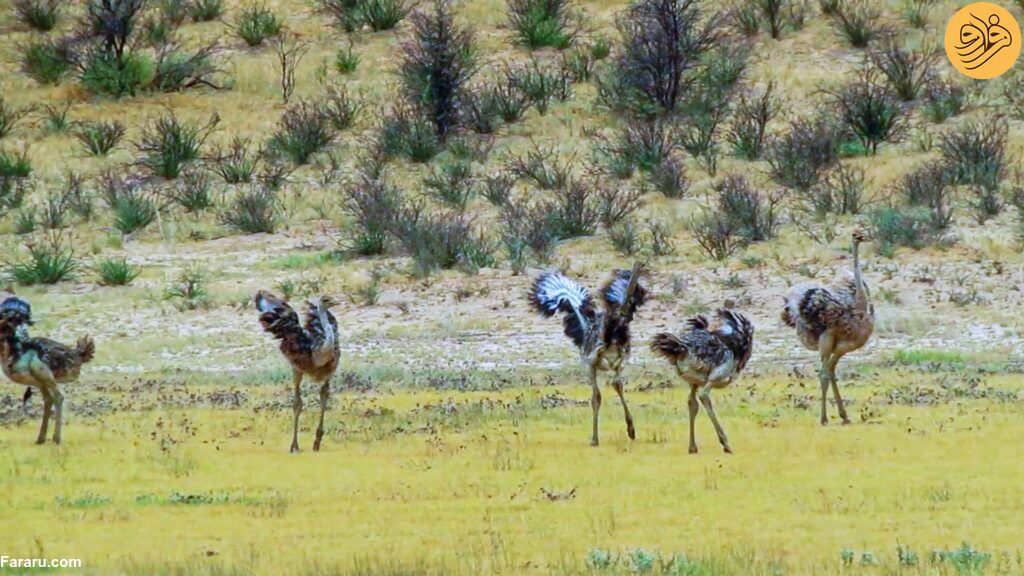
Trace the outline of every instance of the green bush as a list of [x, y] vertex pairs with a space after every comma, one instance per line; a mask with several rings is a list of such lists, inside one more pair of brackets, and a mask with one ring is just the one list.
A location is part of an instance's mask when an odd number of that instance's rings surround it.
[[16, 282], [23, 285], [50, 284], [75, 279], [79, 265], [70, 242], [65, 242], [59, 234], [52, 234], [41, 241], [24, 243], [28, 253], [27, 257], [22, 259], [13, 258], [6, 263], [6, 273]]
[[27, 148], [23, 148], [20, 152], [10, 152], [0, 148], [0, 178], [28, 178], [32, 173], [32, 167], [28, 155]]
[[60, 13], [65, 3], [64, 0], [13, 0], [13, 6], [16, 17], [23, 23], [35, 30], [44, 32], [52, 30], [56, 25], [59, 19]]
[[572, 0], [507, 0], [509, 24], [519, 42], [530, 49], [549, 47], [561, 50], [569, 47], [582, 30], [582, 17], [578, 8]]
[[132, 265], [124, 258], [111, 258], [98, 261], [95, 265], [95, 271], [99, 278], [101, 284], [108, 286], [126, 286], [132, 283], [141, 273], [141, 268]]
[[153, 175], [169, 179], [176, 179], [186, 166], [202, 158], [202, 147], [208, 137], [216, 128], [220, 120], [218, 115], [213, 114], [204, 126], [180, 121], [174, 113], [169, 112], [144, 125], [140, 139], [133, 144], [142, 157], [138, 161], [139, 165], [149, 170]]
[[414, 3], [407, 0], [357, 0], [357, 10], [362, 21], [374, 31], [383, 31], [393, 29], [408, 16], [414, 7]]
[[933, 238], [933, 229], [931, 225], [931, 217], [926, 209], [910, 207], [902, 208], [887, 207], [875, 210], [870, 215], [870, 223], [881, 254], [891, 256], [897, 247], [921, 248]]
[[269, 148], [299, 165], [308, 164], [312, 156], [320, 152], [332, 143], [335, 137], [331, 119], [325, 108], [320, 103], [309, 101], [300, 101], [286, 109], [279, 120], [277, 129], [269, 140]]
[[92, 156], [104, 156], [114, 149], [124, 136], [126, 130], [123, 123], [116, 121], [100, 121], [83, 123], [75, 132], [75, 136], [79, 141], [84, 149]]
[[243, 8], [232, 28], [236, 35], [244, 41], [248, 46], [253, 47], [260, 45], [267, 38], [280, 35], [283, 25], [283, 21], [263, 4], [252, 4]]
[[100, 51], [93, 51], [86, 55], [84, 64], [80, 73], [80, 81], [85, 88], [93, 93], [118, 97], [129, 95], [134, 96], [142, 89], [149, 85], [154, 76], [154, 65], [145, 55], [129, 53], [120, 58], [113, 54]]
[[346, 75], [354, 73], [361, 61], [361, 57], [354, 49], [353, 45], [350, 43], [346, 49], [339, 50], [334, 62], [336, 70], [341, 74]]
[[248, 234], [261, 233], [273, 233], [280, 224], [280, 205], [276, 191], [268, 188], [258, 186], [244, 188], [224, 209], [220, 216], [221, 222], [225, 225], [237, 231]]
[[223, 0], [193, 0], [189, 6], [189, 12], [191, 17], [194, 22], [206, 22], [218, 19], [224, 12]]
[[35, 81], [45, 85], [57, 85], [73, 67], [73, 63], [69, 43], [61, 41], [44, 40], [27, 44], [22, 48], [21, 68], [24, 73]]

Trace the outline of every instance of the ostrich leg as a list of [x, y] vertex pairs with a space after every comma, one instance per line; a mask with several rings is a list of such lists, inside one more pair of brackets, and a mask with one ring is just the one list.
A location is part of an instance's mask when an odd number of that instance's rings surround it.
[[624, 397], [624, 390], [625, 380], [620, 373], [617, 372], [613, 381], [612, 385], [619, 397], [623, 406], [628, 436], [631, 440], [635, 440], [635, 429], [633, 420], [626, 401]]
[[711, 384], [710, 382], [701, 389], [699, 394], [701, 402], [704, 406], [709, 415], [718, 436], [719, 441], [726, 453], [732, 453], [726, 434], [719, 422], [713, 408], [710, 395]]
[[836, 372], [836, 367], [842, 355], [838, 353], [834, 353], [829, 360], [828, 370], [831, 386], [838, 408], [839, 414], [844, 425], [850, 424], [842, 397], [841, 397], [837, 383]]
[[319, 452], [321, 441], [324, 434], [324, 419], [330, 395], [330, 377], [322, 385], [320, 391], [320, 414], [318, 426], [313, 447], [314, 452]]
[[823, 426], [828, 424], [827, 403], [827, 394], [831, 379], [829, 371], [829, 365], [834, 348], [835, 340], [833, 335], [829, 332], [825, 332], [819, 339], [820, 363], [819, 379], [821, 388], [821, 407], [820, 422]]
[[688, 401], [689, 417], [689, 453], [694, 454], [698, 453], [698, 448], [695, 439], [695, 422], [699, 409], [699, 402], [697, 398], [698, 387], [692, 385]]
[[590, 381], [592, 388], [592, 397], [591, 402], [593, 414], [592, 435], [591, 446], [599, 446], [599, 412], [601, 405], [601, 393], [598, 384], [596, 370], [592, 366], [590, 369]]
[[299, 452], [298, 435], [298, 430], [299, 420], [303, 405], [301, 395], [301, 384], [303, 377], [302, 372], [293, 368], [293, 379], [294, 389], [293, 410], [294, 414], [293, 427], [293, 440], [290, 449], [291, 454]]
[[41, 388], [41, 393], [43, 397], [43, 413], [39, 433], [36, 442], [37, 445], [45, 444], [48, 430], [50, 414], [52, 409], [53, 403], [49, 390], [45, 388]]

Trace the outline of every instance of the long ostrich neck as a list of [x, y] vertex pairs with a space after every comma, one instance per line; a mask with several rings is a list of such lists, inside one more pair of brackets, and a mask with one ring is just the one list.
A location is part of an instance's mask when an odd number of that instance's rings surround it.
[[855, 302], [857, 309], [866, 310], [868, 303], [868, 298], [863, 281], [859, 257], [859, 241], [855, 238], [852, 243], [852, 251], [854, 263]]
[[326, 310], [322, 302], [317, 304], [316, 313], [322, 328], [323, 339], [313, 352], [314, 361], [319, 367], [325, 364], [332, 358], [336, 336], [333, 327], [328, 318]]

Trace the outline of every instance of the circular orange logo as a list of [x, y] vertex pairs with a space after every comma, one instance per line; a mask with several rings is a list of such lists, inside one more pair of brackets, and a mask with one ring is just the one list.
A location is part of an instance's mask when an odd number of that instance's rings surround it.
[[955, 13], [948, 23], [945, 34], [945, 50], [952, 65], [963, 74], [976, 79], [991, 79], [1003, 74], [1013, 66], [1021, 51], [1021, 30], [1013, 15], [1006, 9], [998, 5], [986, 2], [976, 2], [966, 6]]

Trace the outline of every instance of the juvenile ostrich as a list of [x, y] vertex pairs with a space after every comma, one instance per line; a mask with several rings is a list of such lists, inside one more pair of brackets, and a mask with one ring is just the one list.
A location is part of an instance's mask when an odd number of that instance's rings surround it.
[[827, 392], [830, 384], [832, 389], [843, 425], [850, 422], [836, 382], [836, 366], [841, 357], [864, 346], [873, 332], [874, 322], [874, 308], [870, 300], [869, 290], [862, 278], [859, 256], [859, 244], [870, 239], [865, 231], [857, 230], [852, 235], [853, 276], [842, 279], [840, 283], [830, 288], [811, 283], [794, 286], [786, 296], [781, 318], [786, 325], [796, 329], [797, 335], [808, 349], [818, 351], [820, 355], [821, 414], [820, 421], [822, 425], [827, 424]]
[[336, 304], [327, 296], [308, 301], [304, 325], [300, 323], [298, 313], [283, 300], [266, 291], [259, 291], [255, 297], [255, 305], [260, 314], [259, 320], [265, 330], [281, 341], [280, 350], [292, 366], [294, 390], [293, 409], [294, 413], [293, 436], [290, 452], [299, 452], [298, 437], [298, 424], [303, 405], [301, 397], [301, 383], [305, 374], [320, 383], [320, 416], [313, 447], [313, 451], [319, 451], [324, 431], [324, 418], [330, 394], [330, 380], [338, 365], [339, 357], [339, 343], [337, 337], [337, 321], [328, 309]]
[[64, 398], [58, 385], [78, 381], [82, 365], [91, 361], [94, 357], [95, 347], [91, 338], [87, 336], [80, 338], [74, 348], [46, 338], [34, 338], [28, 336], [28, 326], [33, 324], [30, 305], [18, 297], [7, 297], [0, 306], [0, 357], [5, 375], [13, 382], [28, 386], [22, 401], [27, 402], [34, 388], [39, 389], [44, 400], [43, 413], [37, 444], [45, 444], [51, 411], [56, 419], [52, 440], [56, 445], [61, 443], [63, 405]]
[[733, 382], [743, 370], [752, 353], [754, 326], [747, 317], [728, 308], [719, 308], [711, 321], [701, 314], [687, 320], [688, 330], [682, 334], [660, 333], [653, 338], [651, 345], [653, 351], [665, 357], [676, 369], [679, 374], [691, 387], [688, 403], [689, 413], [689, 453], [694, 454], [698, 452], [695, 436], [695, 421], [699, 408], [699, 403], [703, 404], [714, 427], [725, 453], [732, 453], [727, 436], [715, 414], [710, 395], [712, 389], [724, 388]]
[[589, 291], [557, 270], [545, 272], [534, 281], [528, 298], [532, 306], [546, 318], [560, 312], [563, 316], [564, 331], [577, 347], [583, 364], [588, 372], [592, 393], [593, 424], [591, 446], [599, 446], [598, 420], [602, 398], [596, 375], [600, 371], [610, 371], [612, 375], [611, 384], [622, 402], [629, 439], [635, 439], [635, 430], [632, 418], [624, 397], [625, 378], [623, 371], [630, 354], [631, 344], [630, 325], [636, 311], [646, 300], [648, 292], [639, 282], [640, 269], [639, 262], [631, 270], [616, 270], [600, 292], [604, 307], [603, 311], [597, 310]]

